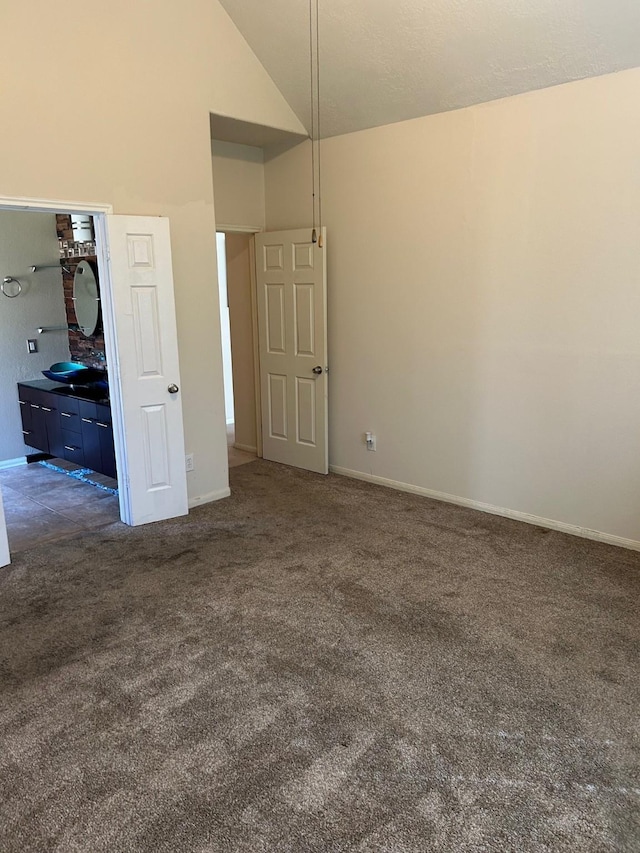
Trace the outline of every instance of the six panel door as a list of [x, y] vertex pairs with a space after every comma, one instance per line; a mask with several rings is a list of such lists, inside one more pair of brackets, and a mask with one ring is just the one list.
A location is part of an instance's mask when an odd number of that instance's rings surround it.
[[256, 268], [262, 410], [263, 456], [267, 459], [321, 473], [328, 473], [327, 340], [326, 317], [326, 249], [312, 243], [310, 228], [292, 231], [263, 233], [256, 236]]
[[113, 426], [116, 437], [126, 433], [127, 459], [118, 458], [118, 470], [127, 471], [125, 486], [129, 497], [123, 518], [128, 524], [137, 525], [187, 514], [188, 506], [184, 440], [169, 224], [166, 218], [107, 215], [107, 221], [112, 285], [112, 306], [116, 337], [110, 350], [118, 353], [119, 372], [109, 374], [111, 387], [117, 383], [120, 394], [112, 395]]

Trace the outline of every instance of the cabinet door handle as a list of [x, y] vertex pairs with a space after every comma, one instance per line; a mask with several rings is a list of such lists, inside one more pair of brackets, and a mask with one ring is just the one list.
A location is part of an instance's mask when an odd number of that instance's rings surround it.
[[31, 431], [29, 430], [22, 430], [23, 435], [30, 435], [31, 433]]
[[72, 417], [74, 413], [60, 412], [61, 416], [64, 417], [70, 418]]
[[96, 421], [96, 425], [99, 427], [107, 429], [109, 428], [109, 426], [108, 424]]
[[52, 408], [44, 406], [41, 406], [42, 410], [48, 412], [52, 412], [53, 410]]
[[40, 409], [40, 406], [36, 404], [30, 404], [31, 408], [38, 409]]
[[81, 418], [81, 419], [83, 423], [93, 423], [93, 420], [88, 418], [83, 418], [85, 417]]
[[76, 451], [80, 449], [79, 447], [64, 445], [64, 449], [71, 451]]
[[19, 403], [22, 407], [23, 406], [27, 404], [26, 401], [20, 400], [19, 399]]

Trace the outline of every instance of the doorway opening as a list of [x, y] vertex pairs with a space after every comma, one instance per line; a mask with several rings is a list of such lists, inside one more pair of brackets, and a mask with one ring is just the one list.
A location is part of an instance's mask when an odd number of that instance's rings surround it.
[[[104, 330], [105, 354], [110, 367], [108, 387], [118, 484], [118, 500], [121, 520], [128, 525], [135, 526], [188, 514], [189, 504], [185, 465], [183, 425], [169, 223], [167, 217], [114, 215], [110, 205], [57, 202], [49, 200], [0, 197], [0, 210], [87, 214], [94, 216], [96, 252]], [[0, 566], [11, 562], [0, 489]], [[17, 275], [4, 276], [4, 296], [15, 299], [24, 291]]]
[[251, 266], [254, 248], [252, 234], [245, 233], [217, 232], [218, 275], [226, 423], [229, 467], [235, 467], [255, 460], [259, 454], [259, 427], [257, 415], [256, 355], [254, 340], [254, 305]]
[[117, 476], [107, 369], [108, 365], [101, 313], [94, 219], [89, 214], [75, 215], [55, 211], [11, 210], [0, 208], [0, 254], [3, 284], [0, 307], [0, 474], [10, 551], [15, 552], [120, 520]]
[[[226, 269], [220, 260], [219, 279], [227, 284], [220, 289], [220, 313], [224, 327], [228, 304], [231, 351], [226, 358], [231, 364], [233, 395], [233, 416], [229, 407], [228, 422], [233, 421], [233, 447], [272, 461], [324, 474], [328, 473], [328, 419], [327, 310], [325, 249], [312, 242], [310, 229], [296, 229], [282, 232], [226, 232], [218, 238], [219, 259], [225, 259]], [[241, 340], [245, 342], [241, 360], [238, 356]], [[327, 234], [323, 228], [323, 243]]]

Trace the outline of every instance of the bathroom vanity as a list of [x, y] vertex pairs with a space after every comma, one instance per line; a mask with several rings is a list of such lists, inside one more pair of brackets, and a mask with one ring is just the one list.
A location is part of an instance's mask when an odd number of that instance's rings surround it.
[[116, 469], [111, 411], [105, 389], [88, 386], [69, 386], [45, 379], [18, 383], [18, 393], [25, 444], [51, 456], [62, 458], [116, 479]]

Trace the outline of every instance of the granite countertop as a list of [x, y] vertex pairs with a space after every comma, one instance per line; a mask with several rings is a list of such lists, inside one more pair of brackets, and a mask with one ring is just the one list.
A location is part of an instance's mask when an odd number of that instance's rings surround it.
[[82, 400], [85, 400], [106, 405], [110, 403], [108, 390], [89, 385], [85, 386], [81, 385], [71, 385], [59, 383], [49, 379], [39, 379], [35, 380], [23, 381], [18, 384], [32, 388]]

